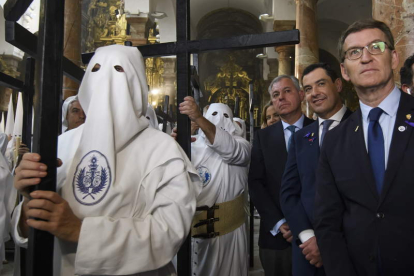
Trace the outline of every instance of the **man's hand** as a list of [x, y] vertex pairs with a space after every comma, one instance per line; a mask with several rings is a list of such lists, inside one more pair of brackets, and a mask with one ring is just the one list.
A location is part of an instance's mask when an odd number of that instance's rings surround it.
[[196, 120], [202, 118], [203, 118], [202, 114], [199, 109], [193, 97], [188, 96], [186, 97], [185, 97], [183, 102], [181, 104], [180, 102], [179, 109], [180, 113], [183, 114], [188, 115], [189, 119], [194, 122], [198, 121]]
[[319, 249], [316, 241], [316, 237], [315, 236], [310, 238], [304, 243], [299, 246], [302, 250], [302, 252], [305, 256], [305, 257], [310, 263], [311, 264], [316, 266], [317, 267], [321, 267], [323, 264]]
[[293, 237], [289, 227], [287, 223], [286, 222], [284, 223], [280, 226], [279, 230], [282, 234], [284, 238], [285, 238], [287, 242], [292, 242]]
[[[75, 216], [68, 203], [68, 202], [55, 192], [38, 190], [31, 193], [30, 196], [33, 198], [27, 204], [28, 211], [26, 212], [26, 216], [30, 218], [27, 221], [28, 226], [32, 227], [39, 230], [47, 231], [60, 239], [71, 242], [78, 242], [81, 228], [82, 222], [79, 218]], [[33, 218], [42, 219], [37, 221]]]
[[29, 187], [36, 185], [40, 183], [41, 179], [47, 175], [47, 166], [40, 162], [40, 155], [36, 153], [27, 153], [23, 155], [22, 160], [19, 165], [16, 169], [16, 174], [14, 180], [14, 185], [17, 190], [26, 198], [30, 199], [29, 192]]

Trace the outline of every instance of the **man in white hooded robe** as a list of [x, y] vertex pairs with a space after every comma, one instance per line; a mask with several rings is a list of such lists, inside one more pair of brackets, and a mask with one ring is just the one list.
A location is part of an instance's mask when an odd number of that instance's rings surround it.
[[[193, 223], [192, 232], [192, 269], [193, 275], [212, 276], [243, 276], [248, 275], [248, 249], [245, 222], [246, 217], [244, 192], [247, 185], [247, 167], [250, 160], [250, 143], [240, 136], [235, 135], [236, 127], [233, 121], [231, 109], [227, 105], [219, 103], [210, 104], [204, 118], [192, 97], [186, 97], [180, 105], [180, 112], [186, 115], [200, 127], [200, 131], [191, 147], [191, 161], [197, 169], [203, 182], [203, 189], [197, 200], [197, 211], [204, 210], [197, 213]], [[205, 217], [206, 209], [212, 210], [216, 207], [214, 217]], [[206, 219], [214, 220], [207, 227]], [[215, 230], [209, 233], [209, 228]], [[200, 227], [193, 227], [200, 223]]]
[[[145, 116], [147, 105], [147, 86], [143, 58], [135, 47], [113, 45], [98, 49], [88, 66], [78, 94], [79, 100], [89, 119], [81, 126], [59, 136], [58, 156], [64, 164], [58, 169], [57, 182], [57, 192], [37, 191], [30, 193], [31, 201], [25, 192], [27, 186], [36, 184], [45, 173], [41, 166], [39, 154], [25, 154], [16, 174], [15, 185], [25, 195], [25, 199], [16, 209], [13, 217], [15, 242], [23, 247], [28, 243], [23, 234], [29, 226], [55, 234], [54, 276], [86, 275], [177, 275], [171, 261], [189, 232], [200, 187], [198, 176], [185, 154], [174, 140], [166, 134], [148, 127], [148, 121]], [[46, 221], [32, 220], [27, 217], [36, 217]]]
[[3, 261], [5, 258], [5, 244], [10, 238], [9, 231], [10, 233], [10, 221], [11, 213], [15, 205], [16, 201], [17, 193], [13, 186], [13, 177], [10, 171], [9, 165], [4, 155], [5, 155], [6, 150], [8, 142], [8, 136], [4, 133], [0, 133], [0, 275], [2, 269]]

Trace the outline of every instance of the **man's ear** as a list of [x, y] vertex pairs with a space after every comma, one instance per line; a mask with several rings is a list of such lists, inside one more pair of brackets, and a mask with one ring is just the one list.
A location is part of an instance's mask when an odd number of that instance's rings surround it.
[[341, 63], [340, 65], [342, 77], [345, 79], [343, 80], [350, 81], [350, 77], [349, 76], [346, 68], [344, 64], [345, 63]]
[[339, 78], [338, 77], [335, 81], [335, 85], [338, 93], [339, 93], [341, 92], [343, 88], [343, 84], [341, 79]]
[[304, 97], [304, 92], [301, 88], [301, 90], [299, 90], [299, 93], [298, 91], [300, 98], [301, 102], [304, 100], [305, 96]]
[[394, 70], [398, 67], [399, 63], [399, 55], [397, 51], [396, 50], [392, 50], [391, 55], [392, 60], [392, 64], [391, 65], [393, 70]]
[[401, 87], [401, 91], [402, 89], [405, 93], [409, 94], [408, 93], [409, 86], [405, 84], [402, 84]]

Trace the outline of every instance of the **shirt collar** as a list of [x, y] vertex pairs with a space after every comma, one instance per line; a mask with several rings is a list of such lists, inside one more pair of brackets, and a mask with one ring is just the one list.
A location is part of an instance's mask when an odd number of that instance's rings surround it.
[[[395, 86], [391, 93], [378, 105], [386, 114], [392, 117], [397, 113], [398, 108], [401, 95], [401, 93], [397, 87]], [[373, 107], [366, 105], [360, 101], [359, 100], [363, 120], [368, 121], [368, 117], [369, 113]]]
[[[329, 118], [327, 119], [332, 120], [339, 122], [341, 121], [343, 117], [346, 112], [347, 109], [343, 104], [342, 107], [339, 111]], [[318, 120], [320, 126], [326, 119], [323, 119], [319, 117]]]
[[[304, 121], [304, 116], [302, 113], [302, 116], [293, 124], [296, 128], [301, 129], [302, 129]], [[291, 125], [287, 123], [282, 120], [281, 120], [283, 125], [283, 129], [285, 130]]]

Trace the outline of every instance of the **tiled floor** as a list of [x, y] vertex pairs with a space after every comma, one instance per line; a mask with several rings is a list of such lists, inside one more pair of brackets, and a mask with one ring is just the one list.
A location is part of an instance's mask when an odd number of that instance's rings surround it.
[[[250, 268], [249, 275], [252, 276], [264, 276], [264, 272], [261, 265], [259, 258], [259, 249], [257, 244], [259, 232], [259, 224], [260, 220], [259, 219], [255, 219], [254, 234], [254, 267]], [[6, 255], [9, 262], [8, 264], [3, 265], [3, 269], [0, 274], [2, 276], [13, 276], [14, 264], [13, 260], [13, 256]]]

